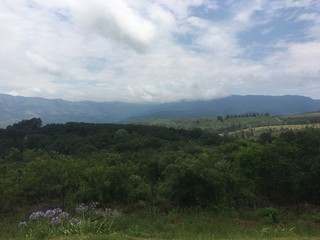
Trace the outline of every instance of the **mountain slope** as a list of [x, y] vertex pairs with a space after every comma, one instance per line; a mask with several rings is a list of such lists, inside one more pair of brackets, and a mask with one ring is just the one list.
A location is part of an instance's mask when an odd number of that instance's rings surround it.
[[101, 103], [97, 102], [75, 102], [58, 99], [50, 100], [41, 98], [19, 97], [9, 96], [11, 95], [0, 94], [0, 105], [2, 110], [0, 113], [0, 126], [4, 126], [21, 120], [36, 117], [42, 119], [44, 123], [61, 123], [70, 121], [83, 122], [106, 123], [120, 121], [146, 111], [154, 105], [146, 104], [135, 104], [116, 102]]
[[137, 117], [135, 120], [167, 118], [196, 118], [220, 115], [254, 113], [256, 112], [261, 113], [269, 113], [275, 115], [289, 115], [309, 112], [320, 111], [320, 100], [315, 100], [309, 97], [297, 96], [266, 96], [252, 95], [242, 96], [234, 95], [232, 96], [206, 101], [192, 101], [190, 102], [186, 101], [182, 102], [168, 103], [160, 105], [155, 109], [151, 109], [145, 114]]
[[252, 95], [244, 96], [239, 96], [235, 95], [223, 98], [215, 99], [207, 101], [187, 101], [158, 104], [144, 104], [113, 102], [100, 103], [96, 102], [75, 102], [58, 99], [50, 100], [41, 98], [21, 97], [0, 94], [0, 105], [1, 109], [0, 116], [0, 127], [4, 127], [18, 121], [35, 117], [42, 119], [44, 123], [61, 123], [70, 121], [99, 123], [128, 122], [164, 118], [174, 119], [195, 118], [231, 114], [240, 114], [256, 112], [263, 113], [269, 113], [275, 115], [288, 115], [316, 111], [320, 111], [320, 100], [314, 100], [308, 97], [296, 96], [256, 96]]

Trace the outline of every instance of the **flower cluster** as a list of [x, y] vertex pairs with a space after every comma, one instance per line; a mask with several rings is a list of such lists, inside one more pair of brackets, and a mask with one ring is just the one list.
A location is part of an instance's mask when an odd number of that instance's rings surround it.
[[93, 215], [100, 216], [105, 218], [114, 216], [115, 213], [116, 215], [116, 211], [112, 210], [111, 208], [107, 208], [103, 209], [102, 208], [98, 208], [96, 207], [100, 204], [96, 203], [87, 205], [88, 204], [80, 203], [76, 208], [76, 214], [81, 215]]
[[[53, 226], [69, 223], [72, 227], [81, 224], [81, 223], [89, 220], [91, 222], [96, 221], [99, 219], [106, 221], [110, 218], [115, 216], [116, 212], [109, 208], [101, 209], [103, 208], [97, 208], [98, 203], [91, 204], [87, 204], [81, 203], [76, 207], [75, 211], [77, 215], [82, 215], [78, 218], [71, 217], [69, 213], [64, 211], [60, 208], [50, 209], [46, 211], [39, 211], [31, 213], [29, 217], [29, 223], [34, 222], [36, 223], [40, 221]], [[27, 220], [18, 224], [18, 228], [26, 228], [28, 224]]]
[[44, 212], [45, 211], [41, 211], [33, 212], [34, 213], [30, 214], [29, 219], [31, 221], [36, 220], [41, 218], [52, 219], [54, 217], [61, 215], [61, 214], [63, 215], [67, 214], [60, 209], [61, 208], [57, 208], [52, 210], [50, 209]]
[[30, 221], [39, 219], [40, 218], [44, 217], [45, 213], [41, 211], [36, 211], [38, 212], [33, 212], [29, 217], [29, 219]]
[[97, 206], [100, 204], [96, 202], [95, 203], [87, 204], [81, 203], [77, 206], [76, 207], [76, 212], [78, 215], [92, 211], [93, 211], [93, 212], [97, 210]]
[[90, 210], [90, 206], [83, 203], [82, 203], [78, 205], [75, 210], [76, 212], [76, 214], [80, 215], [85, 213], [89, 211]]
[[59, 208], [58, 208], [51, 210], [52, 209], [47, 210], [44, 215], [45, 218], [52, 218], [59, 214], [61, 214], [63, 211]]
[[[60, 208], [56, 208], [54, 209], [50, 209], [46, 211], [39, 211], [31, 213], [29, 217], [29, 221], [31, 222], [43, 220], [50, 222], [53, 226], [54, 225], [61, 223], [64, 220], [69, 218], [69, 213], [62, 211], [62, 209]], [[19, 229], [20, 228], [26, 228], [28, 223], [26, 222], [28, 221], [23, 221], [18, 224]]]

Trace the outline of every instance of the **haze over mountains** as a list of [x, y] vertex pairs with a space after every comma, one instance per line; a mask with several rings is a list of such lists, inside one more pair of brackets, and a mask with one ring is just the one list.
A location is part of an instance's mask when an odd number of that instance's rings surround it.
[[285, 96], [270, 96], [250, 95], [244, 96], [234, 95], [227, 97], [205, 101], [184, 101], [160, 104], [145, 104], [114, 102], [107, 102], [103, 103], [86, 101], [80, 102], [67, 101], [59, 99], [52, 100], [41, 98], [12, 96], [4, 94], [0, 94], [0, 104], [1, 108], [0, 117], [0, 127], [3, 128], [10, 124], [20, 121], [24, 119], [29, 119], [34, 117], [41, 118], [44, 124], [49, 123], [61, 123], [73, 121], [80, 122], [105, 123], [126, 122], [142, 121], [143, 120], [165, 118], [194, 118], [214, 116], [218, 115], [251, 113], [255, 112], [262, 113], [269, 113], [275, 115], [288, 115], [309, 112], [320, 111], [320, 100], [315, 100], [308, 97], [287, 95]]

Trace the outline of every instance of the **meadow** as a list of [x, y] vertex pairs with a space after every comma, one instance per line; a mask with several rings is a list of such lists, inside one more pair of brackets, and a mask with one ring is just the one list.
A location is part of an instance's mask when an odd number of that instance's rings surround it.
[[210, 240], [217, 239], [306, 239], [320, 239], [320, 224], [314, 222], [311, 217], [311, 212], [304, 213], [299, 216], [294, 212], [276, 210], [278, 220], [275, 223], [271, 215], [264, 215], [268, 209], [261, 209], [253, 211], [221, 213], [212, 210], [191, 209], [187, 210], [173, 211], [167, 214], [156, 214], [152, 215], [146, 211], [127, 214], [121, 213], [117, 216], [111, 217], [109, 212], [107, 218], [103, 219], [93, 220], [93, 215], [84, 216], [80, 216], [80, 221], [76, 222], [74, 217], [67, 219], [58, 223], [52, 224], [47, 218], [28, 220], [27, 226], [18, 226], [18, 217], [2, 219], [0, 227], [1, 233], [0, 239], [57, 239], [65, 240], [78, 239], [89, 240], [112, 239], [116, 240], [125, 239], [131, 240], [154, 239], [188, 239]]
[[141, 122], [141, 124], [156, 126], [160, 126], [179, 129], [186, 129], [188, 130], [199, 129], [220, 134], [228, 134], [235, 135], [239, 137], [257, 137], [263, 132], [272, 132], [277, 133], [288, 130], [295, 130], [310, 127], [319, 128], [320, 120], [320, 112], [315, 112], [313, 113], [308, 113], [289, 116], [274, 116], [267, 114], [262, 114], [256, 113], [252, 114], [230, 115], [196, 119], [158, 119]]

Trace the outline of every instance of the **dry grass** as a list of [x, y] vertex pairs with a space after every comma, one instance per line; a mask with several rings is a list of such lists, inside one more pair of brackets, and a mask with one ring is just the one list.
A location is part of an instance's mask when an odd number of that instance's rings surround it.
[[244, 133], [245, 134], [251, 133], [253, 136], [257, 136], [262, 133], [265, 132], [278, 132], [290, 130], [300, 130], [308, 128], [316, 128], [320, 129], [320, 124], [297, 124], [295, 125], [276, 125], [266, 126], [256, 127], [240, 130], [232, 132], [229, 133], [229, 136], [236, 136]]

